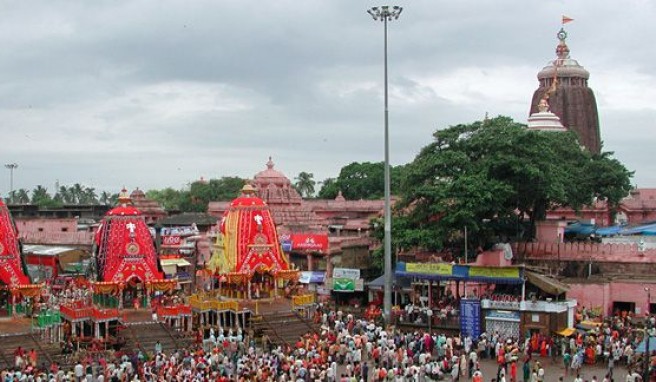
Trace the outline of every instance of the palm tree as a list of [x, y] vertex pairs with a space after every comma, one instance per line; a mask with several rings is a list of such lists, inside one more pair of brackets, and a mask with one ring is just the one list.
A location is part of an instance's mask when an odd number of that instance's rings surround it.
[[13, 204], [26, 204], [30, 203], [30, 199], [28, 191], [22, 188], [14, 192], [13, 190], [13, 192], [10, 198]]
[[65, 186], [60, 186], [59, 189], [55, 195], [53, 199], [64, 204], [72, 204], [73, 202], [71, 193], [69, 189]]
[[31, 199], [32, 204], [41, 205], [47, 204], [52, 201], [52, 199], [48, 192], [46, 188], [41, 185], [37, 185], [37, 186], [32, 192], [32, 201]]
[[84, 197], [84, 191], [83, 186], [79, 183], [75, 183], [74, 185], [69, 188], [70, 192], [71, 192], [74, 203], [79, 204], [80, 204]]
[[302, 172], [295, 178], [296, 182], [294, 186], [301, 195], [305, 197], [311, 197], [315, 191], [314, 187], [316, 183], [313, 179], [313, 173]]
[[99, 203], [103, 205], [109, 205], [110, 203], [111, 194], [110, 193], [106, 191], [102, 191], [99, 198]]
[[84, 187], [82, 194], [82, 199], [80, 203], [81, 204], [98, 204], [98, 198], [94, 188], [92, 187]]

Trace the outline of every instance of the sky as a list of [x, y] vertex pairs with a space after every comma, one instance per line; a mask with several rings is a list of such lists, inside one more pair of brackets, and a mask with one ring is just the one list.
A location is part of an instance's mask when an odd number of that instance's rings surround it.
[[[264, 168], [269, 156], [292, 181], [302, 171], [313, 173], [316, 181], [338, 176], [340, 168], [352, 162], [384, 160], [383, 77], [383, 25], [366, 14], [367, 8], [384, 4], [361, 0], [224, 0], [0, 1], [0, 164], [18, 163], [13, 173], [14, 189], [43, 186], [53, 193], [57, 185], [82, 184], [100, 191], [173, 188], [182, 189], [194, 180], [232, 176], [251, 178]], [[636, 173], [632, 182], [639, 187], [656, 187], [652, 150], [656, 147], [656, 52], [651, 41], [656, 35], [656, 2], [645, 0], [548, 0], [400, 0], [392, 4], [404, 7], [400, 19], [390, 22], [388, 39], [390, 158], [392, 165], [409, 163], [438, 129], [483, 119], [485, 115], [506, 115], [525, 123], [539, 72], [554, 57], [562, 14], [575, 19], [566, 26], [571, 56], [591, 73], [589, 84], [598, 101], [603, 147]], [[0, 167], [0, 195], [8, 194], [11, 171]]]

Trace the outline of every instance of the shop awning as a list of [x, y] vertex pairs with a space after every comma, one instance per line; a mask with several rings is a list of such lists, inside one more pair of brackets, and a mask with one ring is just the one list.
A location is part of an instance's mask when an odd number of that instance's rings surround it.
[[556, 332], [558, 334], [564, 337], [568, 337], [575, 333], [577, 329], [573, 328], [565, 328], [560, 331]]
[[160, 259], [160, 263], [165, 274], [172, 275], [177, 274], [177, 267], [183, 267], [192, 265], [187, 260], [180, 258], [170, 258], [168, 259]]
[[183, 267], [192, 265], [187, 260], [180, 258], [174, 258], [170, 259], [160, 259], [160, 263], [162, 267], [169, 266], [174, 265], [172, 266], [176, 266]]
[[527, 270], [525, 274], [529, 282], [539, 288], [539, 289], [552, 295], [559, 295], [566, 292], [570, 290], [569, 286], [553, 278], [546, 276]]

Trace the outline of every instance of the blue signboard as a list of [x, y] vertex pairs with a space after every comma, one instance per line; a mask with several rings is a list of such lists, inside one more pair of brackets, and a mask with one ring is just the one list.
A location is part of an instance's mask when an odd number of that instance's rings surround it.
[[481, 332], [481, 307], [480, 300], [476, 299], [461, 299], [460, 304], [460, 313], [461, 335], [462, 337], [468, 336], [472, 338], [476, 338], [480, 336]]

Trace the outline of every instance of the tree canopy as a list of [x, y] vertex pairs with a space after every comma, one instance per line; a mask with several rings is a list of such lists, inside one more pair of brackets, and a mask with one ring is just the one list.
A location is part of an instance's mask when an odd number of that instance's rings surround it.
[[216, 179], [211, 179], [208, 181], [196, 181], [190, 184], [189, 190], [176, 190], [170, 187], [160, 190], [150, 190], [146, 192], [146, 196], [151, 199], [158, 201], [166, 210], [179, 210], [185, 212], [206, 212], [209, 201], [228, 201], [237, 197], [246, 181], [238, 177], [223, 177]]
[[[322, 187], [318, 195], [319, 198], [328, 199], [334, 199], [340, 190], [346, 199], [352, 200], [367, 199], [381, 199], [384, 195], [384, 162], [354, 162], [341, 168], [339, 176], [335, 179], [330, 177], [322, 182]], [[392, 194], [398, 193], [403, 170], [403, 166], [391, 166], [391, 190]]]
[[565, 206], [577, 209], [598, 199], [607, 201], [612, 209], [630, 191], [632, 174], [608, 152], [596, 156], [580, 147], [574, 133], [562, 133], [531, 131], [506, 116], [488, 120], [454, 126], [435, 132], [433, 142], [423, 148], [414, 160], [405, 169], [400, 195], [401, 199], [396, 207], [393, 238], [396, 248], [420, 247], [429, 250], [439, 250], [456, 241], [462, 241], [462, 230], [467, 225], [472, 245], [482, 245], [488, 238], [492, 240], [505, 232], [500, 227], [519, 226], [526, 216], [533, 233], [535, 221], [544, 219], [548, 210], [556, 206]]

